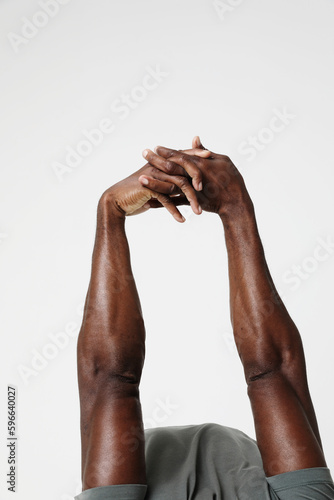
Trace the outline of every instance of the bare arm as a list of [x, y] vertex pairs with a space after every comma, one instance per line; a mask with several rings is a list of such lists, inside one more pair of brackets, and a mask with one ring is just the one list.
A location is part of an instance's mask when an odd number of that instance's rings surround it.
[[[78, 370], [81, 415], [82, 471], [83, 490], [96, 487], [118, 484], [146, 484], [144, 446], [144, 433], [139, 393], [139, 387], [145, 354], [145, 330], [140, 303], [131, 267], [129, 247], [125, 231], [125, 216], [139, 214], [147, 210], [147, 203], [155, 207], [164, 206], [178, 222], [183, 222], [182, 216], [175, 206], [191, 202], [194, 210], [199, 214], [196, 196], [187, 178], [180, 176], [169, 176], [147, 164], [143, 168], [108, 189], [101, 198], [98, 207], [96, 235], [92, 261], [91, 278], [87, 295], [83, 321], [77, 344]], [[160, 192], [142, 187], [138, 178], [148, 173], [161, 180]], [[184, 174], [183, 169], [178, 167], [173, 174]], [[178, 195], [174, 200], [168, 195]]]
[[[193, 154], [188, 155], [166, 148], [158, 147], [156, 151], [159, 157], [179, 165], [189, 171], [189, 164], [201, 171], [203, 180], [203, 192], [196, 193], [203, 210], [218, 213], [223, 223], [228, 254], [230, 289], [231, 318], [236, 343], [243, 366], [253, 413], [258, 445], [262, 456], [265, 473], [269, 476], [300, 469], [326, 466], [322, 448], [315, 414], [308, 388], [303, 347], [299, 332], [278, 295], [269, 272], [257, 227], [253, 205], [241, 175], [228, 157], [212, 153], [210, 157], [201, 158]], [[150, 151], [144, 156], [151, 164], [156, 165], [157, 155]], [[203, 147], [198, 138], [194, 138], [193, 147]]]
[[251, 203], [246, 203], [235, 217], [232, 212], [221, 215], [221, 219], [224, 225], [229, 269], [231, 317], [236, 344], [243, 366], [253, 413], [258, 444], [262, 457], [265, 471], [268, 476], [299, 469], [327, 466], [321, 448], [320, 437], [315, 414], [308, 388], [303, 346], [298, 330], [287, 311], [274, 286], [265, 258], [256, 223], [254, 211]]
[[93, 255], [91, 279], [86, 301], [83, 322], [78, 341], [78, 376], [81, 410], [82, 466], [83, 490], [99, 486], [130, 483], [145, 484], [144, 436], [139, 395], [139, 386], [145, 353], [145, 331], [140, 304], [131, 268], [129, 249], [124, 227], [125, 219], [105, 197], [99, 204], [97, 222], [96, 240]]

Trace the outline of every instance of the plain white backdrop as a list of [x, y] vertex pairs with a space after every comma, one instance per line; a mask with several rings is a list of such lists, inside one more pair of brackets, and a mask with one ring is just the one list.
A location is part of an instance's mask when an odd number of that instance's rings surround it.
[[[334, 228], [333, 171], [334, 5], [332, 0], [227, 0], [141, 1], [33, 0], [0, 1], [1, 36], [1, 169], [0, 198], [1, 312], [0, 497], [6, 500], [14, 497], [7, 489], [7, 385], [16, 385], [18, 395], [17, 500], [69, 500], [80, 491], [80, 449], [79, 414], [76, 372], [76, 339], [89, 278], [97, 202], [104, 189], [143, 166], [142, 149], [160, 144], [179, 149], [189, 146], [192, 137], [198, 133], [209, 149], [229, 155], [241, 170], [255, 204], [259, 227], [272, 275], [303, 337], [310, 385], [329, 467], [334, 470], [333, 401], [333, 314]], [[214, 214], [194, 215], [184, 206], [187, 222], [179, 225], [163, 208], [127, 219], [126, 226], [132, 254], [132, 262], [147, 328], [147, 353], [141, 388], [145, 427], [216, 422], [240, 429], [254, 437], [253, 423], [241, 366], [232, 341], [229, 317], [227, 267], [222, 224]]]

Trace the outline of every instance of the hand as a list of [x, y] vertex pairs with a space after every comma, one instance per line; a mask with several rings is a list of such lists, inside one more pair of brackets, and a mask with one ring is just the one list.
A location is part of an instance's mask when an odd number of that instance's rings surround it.
[[[215, 212], [221, 216], [230, 212], [230, 210], [240, 206], [245, 202], [251, 204], [250, 198], [241, 175], [230, 159], [226, 156], [207, 151], [201, 143], [199, 137], [195, 137], [192, 145], [194, 149], [182, 151], [178, 151], [159, 146], [155, 148], [156, 154], [149, 150], [145, 150], [143, 154], [149, 163], [154, 166], [167, 173], [174, 173], [173, 169], [182, 167], [187, 174], [193, 179], [193, 184], [197, 187], [196, 197], [204, 211]], [[146, 175], [144, 177], [149, 181], [146, 187], [158, 189], [160, 184]], [[201, 181], [203, 186], [203, 190], [199, 190]], [[141, 177], [139, 182], [143, 182]]]
[[[173, 173], [175, 175], [170, 175], [149, 164], [147, 164], [139, 170], [111, 187], [103, 193], [100, 202], [108, 201], [108, 209], [121, 218], [132, 215], [136, 215], [144, 212], [151, 208], [156, 208], [164, 206], [173, 216], [178, 222], [184, 222], [185, 219], [176, 207], [179, 205], [191, 205], [195, 213], [200, 214], [201, 212], [194, 190], [186, 176], [188, 175], [183, 168], [174, 164]], [[145, 186], [145, 178], [151, 179], [151, 184], [149, 188]], [[201, 154], [201, 150], [198, 150], [198, 154]]]
[[[140, 174], [139, 180], [141, 184], [156, 192], [168, 194], [179, 192], [183, 192], [185, 196], [176, 198], [172, 200], [182, 200], [182, 204], [190, 205], [196, 214], [202, 214], [202, 209], [195, 194], [194, 187], [199, 191], [202, 189], [202, 176], [201, 172], [190, 164], [186, 170], [179, 165], [159, 157], [149, 150], [145, 150], [143, 153], [144, 158], [155, 156], [154, 166], [150, 164], [151, 170]], [[198, 148], [181, 150], [181, 153], [203, 157], [207, 157], [211, 155], [209, 151]], [[151, 208], [156, 208], [163, 205], [157, 200], [151, 199], [148, 203]]]

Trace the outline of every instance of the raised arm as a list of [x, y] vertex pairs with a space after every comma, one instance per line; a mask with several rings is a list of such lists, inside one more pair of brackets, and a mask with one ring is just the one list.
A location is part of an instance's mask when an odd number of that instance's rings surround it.
[[[302, 342], [298, 331], [276, 290], [269, 272], [257, 227], [253, 205], [241, 175], [228, 157], [212, 153], [208, 158], [201, 158], [158, 146], [159, 163], [164, 159], [188, 170], [190, 164], [201, 171], [203, 180], [203, 191], [196, 193], [203, 210], [218, 213], [224, 226], [229, 268], [231, 319], [237, 348], [242, 362], [253, 412], [258, 445], [262, 456], [265, 473], [269, 476], [300, 469], [326, 466], [321, 444], [317, 423], [308, 387]], [[143, 155], [154, 166], [157, 161], [157, 155], [150, 150]], [[195, 137], [193, 147], [203, 147]]]
[[[125, 217], [146, 211], [148, 205], [165, 207], [178, 222], [184, 221], [176, 205], [192, 202], [195, 212], [199, 213], [194, 190], [186, 177], [169, 176], [146, 164], [143, 168], [113, 186], [102, 195], [98, 205], [96, 236], [92, 262], [91, 277], [85, 305], [83, 321], [77, 344], [78, 376], [81, 415], [82, 473], [83, 490], [103, 486], [122, 484], [146, 484], [144, 448], [144, 434], [139, 393], [139, 387], [145, 354], [145, 330], [140, 303], [131, 267], [129, 247], [125, 231]], [[160, 179], [160, 191], [151, 190], [142, 186], [138, 180], [140, 176], [148, 173]], [[173, 172], [184, 174], [184, 170], [180, 167]]]
[[[81, 413], [82, 465], [83, 490], [99, 486], [132, 483], [145, 484], [144, 438], [139, 391], [139, 386], [145, 353], [145, 331], [140, 304], [131, 268], [129, 249], [124, 226], [124, 217], [113, 204], [113, 200], [104, 196], [99, 203], [97, 221], [96, 240], [93, 254], [91, 279], [87, 295], [82, 326], [79, 336], [77, 348], [78, 362], [78, 377]], [[133, 436], [129, 431], [135, 428]]]
[[326, 466], [316, 419], [308, 387], [306, 369], [302, 341], [297, 328], [286, 309], [276, 290], [267, 265], [256, 222], [253, 206], [245, 191], [243, 198], [235, 208], [222, 211], [220, 215], [225, 231], [225, 237], [228, 255], [231, 318], [236, 345], [242, 362], [253, 412], [258, 445], [262, 456], [266, 475], [270, 476], [294, 470]]

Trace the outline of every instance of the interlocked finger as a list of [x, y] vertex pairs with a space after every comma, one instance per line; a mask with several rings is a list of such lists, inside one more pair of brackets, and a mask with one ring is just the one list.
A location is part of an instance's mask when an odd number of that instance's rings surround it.
[[200, 205], [195, 192], [188, 179], [182, 176], [173, 176], [165, 174], [162, 172], [158, 172], [153, 176], [157, 175], [158, 179], [148, 175], [142, 175], [138, 178], [141, 184], [153, 191], [169, 195], [183, 193], [187, 198], [191, 206], [193, 211], [198, 215], [202, 213], [202, 209]]
[[[197, 156], [191, 156], [179, 151], [159, 146], [154, 149], [160, 157], [164, 158], [167, 163], [176, 164], [184, 168], [184, 169], [192, 179], [193, 186], [197, 191], [201, 191], [203, 186], [202, 179], [202, 174], [201, 170], [196, 163], [201, 159]], [[152, 164], [151, 160], [148, 161]]]
[[186, 171], [179, 165], [171, 161], [167, 161], [163, 158], [156, 154], [152, 151], [148, 149], [143, 151], [143, 156], [150, 164], [154, 166], [161, 171], [171, 175], [186, 175]]
[[[189, 201], [187, 199], [184, 195], [179, 195], [177, 196], [171, 196], [170, 199], [175, 206], [185, 205], [189, 205]], [[152, 198], [143, 206], [146, 208], [161, 208], [164, 206], [156, 199]]]
[[181, 153], [185, 153], [186, 154], [200, 157], [205, 158], [210, 158], [212, 154], [209, 150], [197, 148], [191, 148], [193, 149], [180, 150]]
[[152, 195], [151, 198], [156, 199], [165, 207], [178, 222], [183, 222], [186, 220], [185, 219], [175, 205], [170, 197], [160, 193], [152, 191]]
[[175, 184], [169, 181], [161, 180], [160, 176], [157, 178], [146, 174], [139, 177], [139, 182], [146, 187], [153, 191], [168, 195], [179, 194], [183, 191]]

